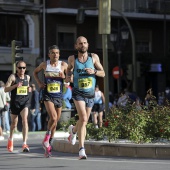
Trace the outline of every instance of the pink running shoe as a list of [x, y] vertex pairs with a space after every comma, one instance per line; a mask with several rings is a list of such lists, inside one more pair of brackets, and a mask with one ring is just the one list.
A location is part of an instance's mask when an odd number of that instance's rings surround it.
[[45, 148], [45, 154], [44, 154], [46, 158], [48, 158], [52, 156], [51, 152], [52, 148], [50, 144], [48, 148]]
[[44, 139], [42, 143], [43, 147], [45, 151], [45, 156], [48, 157], [49, 157], [49, 153], [51, 156], [50, 152], [51, 154], [51, 147], [49, 143], [50, 135], [48, 134], [46, 134]]

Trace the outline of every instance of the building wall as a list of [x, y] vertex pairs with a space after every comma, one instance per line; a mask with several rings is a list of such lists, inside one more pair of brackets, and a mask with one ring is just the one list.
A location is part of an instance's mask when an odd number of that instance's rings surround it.
[[[3, 11], [2, 15], [21, 15], [25, 16], [25, 19], [28, 24], [28, 28], [29, 46], [27, 47], [22, 48], [24, 53], [19, 55], [22, 56], [24, 61], [27, 63], [27, 73], [32, 77], [33, 70], [34, 70], [37, 57], [41, 56], [40, 55], [40, 30], [39, 23], [40, 25], [39, 16], [40, 9], [39, 6], [39, 1], [36, 1], [36, 5], [32, 5], [35, 7], [31, 8], [31, 11], [24, 13], [24, 11], [11, 11], [13, 10], [7, 12]], [[12, 54], [11, 47], [12, 46], [4, 47], [0, 46], [0, 72], [5, 72], [4, 77], [2, 74], [1, 76], [1, 80], [6, 81], [7, 81], [7, 76], [5, 75], [8, 75], [13, 72], [12, 67], [12, 57], [11, 52]], [[4, 2], [4, 6], [11, 8], [11, 3], [8, 3]], [[19, 3], [19, 1], [17, 1], [18, 3], [18, 8], [22, 7], [23, 3]], [[24, 10], [28, 10], [26, 6]], [[1, 4], [0, 6], [0, 12], [1, 10]], [[14, 1], [10, 1], [13, 3], [14, 3]], [[15, 7], [12, 8], [15, 10]], [[10, 40], [12, 41], [14, 38]], [[18, 40], [16, 41], [20, 41], [22, 40]]]
[[[28, 65], [29, 75], [30, 73], [32, 77], [32, 72], [36, 65], [36, 61], [38, 57], [43, 59], [43, 41], [46, 37], [46, 58], [48, 58], [48, 46], [58, 43], [57, 30], [58, 26], [62, 25], [68, 28], [73, 26], [76, 30], [75, 37], [82, 35], [88, 38], [89, 46], [89, 52], [94, 52], [98, 54], [102, 63], [103, 59], [102, 46], [102, 40], [101, 35], [98, 34], [98, 14], [96, 10], [90, 10], [86, 11], [84, 23], [80, 24], [76, 24], [76, 19], [77, 9], [82, 5], [86, 7], [97, 7], [98, 1], [86, 0], [81, 1], [77, 0], [47, 0], [46, 3], [46, 34], [44, 38], [43, 31], [43, 14], [40, 7], [36, 7], [40, 9], [35, 11], [36, 6], [35, 5], [29, 10], [30, 21], [28, 16], [26, 18], [29, 25], [29, 48], [23, 48], [24, 52], [22, 56], [23, 56]], [[159, 84], [157, 89], [163, 89], [163, 86], [170, 86], [170, 78], [168, 75], [170, 74], [169, 47], [170, 17], [167, 13], [166, 20], [167, 33], [166, 36], [166, 53], [164, 53], [165, 48], [164, 41], [164, 25], [165, 23], [164, 16], [159, 14], [149, 14], [150, 11], [140, 11], [130, 10], [134, 3], [132, 0], [125, 1], [123, 0], [117, 0], [120, 2], [113, 8], [118, 8], [122, 11], [124, 11], [124, 14], [130, 23], [134, 32], [136, 38], [139, 31], [145, 31], [150, 37], [150, 53], [136, 53], [137, 60], [150, 63], [163, 63], [163, 70], [162, 75], [158, 75], [159, 79], [162, 76], [166, 83]], [[115, 49], [109, 39], [109, 34], [108, 37], [108, 48], [109, 66], [108, 65], [109, 72], [109, 81], [111, 91], [115, 91], [116, 83], [112, 76], [112, 68], [118, 64], [117, 55]], [[11, 60], [11, 47], [0, 47], [0, 66], [1, 70], [12, 71]], [[122, 64], [127, 64], [132, 63], [132, 42], [130, 36], [126, 43], [125, 47], [122, 52]], [[75, 38], [73, 41], [73, 49], [61, 49], [61, 59], [67, 60], [68, 56], [75, 53], [74, 46]], [[117, 27], [118, 18], [123, 25], [125, 23], [120, 15], [112, 11], [112, 18], [111, 23], [112, 27]], [[144, 94], [150, 84], [146, 75], [145, 77], [140, 77], [138, 83], [143, 84], [143, 88], [141, 86], [139, 90], [143, 89]], [[23, 15], [27, 16], [29, 15], [23, 12], [17, 12]], [[36, 0], [36, 5], [39, 5], [40, 1]], [[102, 87], [102, 80], [99, 80], [99, 82]], [[112, 8], [113, 6], [113, 2], [117, 2], [112, 0]], [[148, 75], [153, 74], [148, 72]], [[128, 7], [129, 3], [131, 5]], [[147, 32], [150, 31], [150, 34]], [[143, 3], [143, 1], [139, 1]], [[0, 9], [1, 11], [1, 4]]]
[[80, 0], [82, 1], [78, 0], [56, 0], [58, 1], [54, 0], [48, 0], [47, 4], [47, 8], [78, 8], [83, 5], [83, 6], [88, 7], [96, 7], [97, 1], [98, 0]]

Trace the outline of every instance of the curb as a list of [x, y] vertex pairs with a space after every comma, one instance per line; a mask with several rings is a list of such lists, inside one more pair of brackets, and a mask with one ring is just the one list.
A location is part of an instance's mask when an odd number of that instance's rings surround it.
[[[85, 141], [86, 154], [88, 155], [105, 156], [124, 157], [143, 158], [162, 158], [166, 159], [170, 158], [170, 144], [121, 144], [105, 142], [87, 141]], [[78, 142], [73, 146], [66, 140], [59, 140], [55, 139], [53, 143], [53, 149], [56, 151], [61, 152], [74, 153], [78, 153], [79, 148], [78, 146]]]
[[[41, 138], [44, 138], [44, 136], [46, 132], [47, 131], [42, 131], [38, 132], [28, 132], [28, 140], [29, 138], [34, 139], [39, 138], [37, 139]], [[56, 131], [54, 135], [54, 138], [63, 139], [68, 138], [69, 134], [68, 132]], [[13, 138], [14, 139], [22, 139], [22, 133], [20, 132], [18, 133], [14, 133]], [[7, 139], [9, 135], [10, 134], [5, 134], [3, 135], [5, 139]]]
[[[163, 143], [157, 144], [139, 144], [125, 143], [121, 143], [119, 140], [119, 143], [110, 143], [107, 141], [85, 141], [86, 154], [89, 155], [103, 156], [124, 157], [143, 158], [170, 159], [170, 144]], [[59, 152], [74, 153], [78, 153], [79, 149], [78, 140], [74, 146], [69, 143], [68, 143], [67, 139], [69, 135], [69, 133], [68, 132], [56, 131], [54, 137], [57, 139], [53, 141], [53, 148], [54, 150]], [[30, 132], [28, 133], [28, 137], [29, 139], [44, 138], [45, 132], [46, 131], [43, 131], [39, 132]], [[22, 133], [15, 133], [13, 137], [15, 138], [13, 139], [22, 139]], [[7, 139], [9, 135], [10, 134], [7, 134], [3, 136]]]

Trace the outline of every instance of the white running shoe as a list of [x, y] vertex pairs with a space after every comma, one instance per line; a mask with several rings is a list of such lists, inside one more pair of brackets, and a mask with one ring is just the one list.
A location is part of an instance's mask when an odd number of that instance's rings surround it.
[[4, 136], [0, 136], [0, 140], [4, 140]]
[[95, 125], [95, 128], [98, 129], [98, 125]]
[[76, 141], [76, 134], [73, 134], [73, 131], [72, 131], [74, 127], [75, 126], [71, 125], [68, 127], [69, 134], [70, 134], [68, 138], [69, 143], [72, 143], [70, 144], [75, 145]]
[[87, 159], [87, 154], [86, 156], [85, 149], [83, 147], [79, 152], [79, 160], [83, 159]]

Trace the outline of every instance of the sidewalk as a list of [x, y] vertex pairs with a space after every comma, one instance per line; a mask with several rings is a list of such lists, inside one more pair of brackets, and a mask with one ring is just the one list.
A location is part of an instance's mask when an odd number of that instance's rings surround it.
[[[44, 138], [44, 136], [46, 132], [44, 131], [38, 131], [34, 132], [28, 132], [28, 138], [39, 138], [37, 139], [41, 138]], [[60, 139], [64, 139], [68, 137], [70, 135], [66, 132], [60, 131], [56, 131], [54, 137], [55, 138]], [[18, 133], [14, 133], [13, 138], [16, 139], [22, 139], [22, 133], [20, 132], [16, 132]], [[9, 135], [10, 134], [4, 134], [4, 138], [7, 139]]]
[[[103, 156], [124, 157], [145, 158], [153, 158], [166, 159], [170, 159], [170, 143], [163, 143], [143, 144], [137, 144], [129, 143], [128, 144], [126, 140], [122, 140], [115, 143], [110, 143], [107, 141], [85, 141], [86, 154], [89, 155]], [[74, 146], [69, 143], [68, 143], [67, 139], [69, 135], [68, 132], [56, 131], [55, 135], [54, 136], [55, 139], [53, 143], [53, 149], [56, 151], [62, 152], [75, 153], [77, 154], [79, 149], [78, 144], [78, 140]], [[44, 138], [45, 131], [41, 131], [39, 132], [29, 132], [28, 134], [28, 138], [35, 139], [35, 138], [42, 139]], [[18, 139], [23, 137], [21, 132], [19, 133], [15, 133], [14, 135], [14, 139]], [[5, 134], [4, 136], [6, 140], [7, 139], [9, 134]]]

